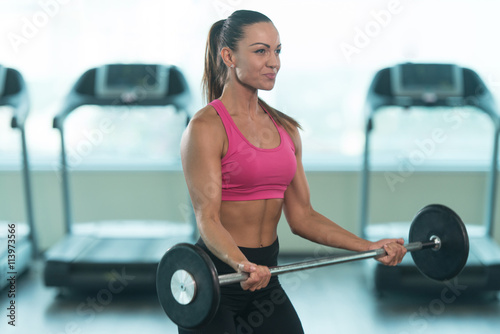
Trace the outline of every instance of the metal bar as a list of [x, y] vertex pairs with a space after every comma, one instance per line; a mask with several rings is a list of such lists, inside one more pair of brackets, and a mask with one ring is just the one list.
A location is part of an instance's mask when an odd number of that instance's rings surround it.
[[493, 228], [495, 220], [495, 206], [497, 194], [497, 184], [498, 162], [499, 147], [500, 127], [499, 121], [497, 118], [495, 121], [495, 130], [493, 150], [493, 156], [491, 164], [491, 168], [489, 178], [488, 201], [486, 211], [486, 235], [491, 238], [493, 238]]
[[370, 108], [368, 119], [366, 124], [365, 133], [365, 142], [363, 156], [363, 160], [361, 180], [361, 198], [360, 221], [360, 235], [362, 238], [366, 238], [366, 227], [368, 223], [369, 198], [368, 194], [369, 190], [370, 175], [369, 170], [369, 153], [370, 137], [371, 131], [373, 127], [373, 122], [371, 114], [372, 110]]
[[69, 168], [65, 144], [64, 128], [64, 124], [61, 122], [59, 129], [61, 138], [61, 164], [60, 169], [62, 180], [61, 179], [64, 214], [65, 230], [66, 234], [72, 234], [72, 223], [73, 225], [72, 214], [71, 201], [69, 173], [68, 170]]
[[32, 243], [33, 247], [32, 253], [32, 257], [35, 258], [39, 255], [39, 251], [38, 236], [36, 233], [34, 216], [32, 188], [31, 176], [30, 171], [26, 135], [24, 125], [23, 123], [19, 129], [21, 134], [23, 165], [24, 192], [26, 208], [27, 219], [30, 230], [30, 239]]
[[[280, 266], [270, 267], [271, 276], [303, 270], [336, 264], [371, 258], [376, 258], [387, 254], [383, 248], [378, 249], [363, 252], [359, 252], [352, 254], [327, 257], [314, 260], [306, 261]], [[248, 273], [240, 272], [238, 273], [228, 274], [219, 276], [219, 283], [221, 286], [240, 282], [245, 280], [249, 277]], [[438, 243], [438, 239], [426, 242], [415, 242], [403, 245], [410, 252], [417, 251], [426, 248], [434, 248]]]

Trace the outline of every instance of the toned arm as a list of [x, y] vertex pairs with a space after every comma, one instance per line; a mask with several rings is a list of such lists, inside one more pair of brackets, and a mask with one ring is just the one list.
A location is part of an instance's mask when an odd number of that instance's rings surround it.
[[297, 170], [293, 180], [285, 192], [284, 209], [285, 215], [293, 233], [317, 243], [338, 248], [348, 249], [358, 251], [363, 251], [368, 249], [371, 243], [356, 236], [314, 210], [310, 201], [310, 191], [302, 163], [302, 146], [299, 132], [296, 128], [295, 131], [290, 134], [295, 145], [295, 150], [297, 161]]
[[236, 270], [238, 269], [238, 264], [247, 260], [239, 249], [231, 236], [221, 223], [220, 219], [221, 197], [221, 158], [224, 144], [223, 129], [215, 112], [210, 106], [203, 109], [192, 119], [183, 135], [181, 142], [181, 156], [184, 173], [194, 210], [200, 235], [211, 252]]
[[377, 242], [372, 242], [365, 240], [346, 230], [329, 219], [314, 210], [310, 201], [310, 191], [302, 163], [302, 147], [299, 133], [296, 129], [290, 134], [295, 145], [297, 162], [297, 170], [293, 180], [285, 192], [284, 207], [284, 212], [293, 233], [317, 243], [333, 247], [357, 251], [364, 251], [377, 248], [384, 247], [388, 255], [378, 259], [381, 262], [388, 265], [395, 265], [401, 262], [402, 258], [406, 254], [406, 249], [400, 245], [404, 244], [402, 239], [384, 239]]

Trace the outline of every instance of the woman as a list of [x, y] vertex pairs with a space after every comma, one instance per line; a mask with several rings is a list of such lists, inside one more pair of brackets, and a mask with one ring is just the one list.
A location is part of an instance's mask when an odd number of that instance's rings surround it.
[[[276, 276], [271, 277], [268, 267], [277, 265], [278, 248], [277, 225], [283, 210], [293, 233], [320, 244], [357, 251], [362, 251], [384, 247], [388, 255], [378, 260], [386, 265], [397, 265], [406, 252], [402, 239], [386, 239], [373, 243], [359, 238], [315, 211], [311, 206], [309, 188], [301, 161], [302, 149], [298, 123], [290, 117], [273, 109], [258, 98], [258, 90], [272, 90], [279, 72], [281, 44], [278, 32], [269, 18], [260, 13], [251, 11], [236, 11], [227, 19], [216, 22], [210, 30], [206, 50], [205, 71], [203, 81], [209, 104], [195, 114], [183, 136], [181, 147], [182, 164], [193, 205], [201, 238], [197, 244], [206, 250], [216, 265], [219, 275], [237, 271], [249, 272], [249, 278], [244, 282], [222, 287], [220, 307], [213, 321], [197, 333], [304, 333], [300, 321]], [[193, 333], [180, 328], [178, 333]]]

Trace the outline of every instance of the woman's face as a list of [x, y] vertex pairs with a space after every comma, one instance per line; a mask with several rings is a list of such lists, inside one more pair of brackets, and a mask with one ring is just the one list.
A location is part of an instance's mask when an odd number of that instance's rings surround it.
[[237, 45], [237, 49], [234, 53], [234, 59], [236, 78], [242, 84], [257, 89], [270, 90], [274, 87], [276, 76], [280, 67], [280, 60], [279, 55], [281, 50], [281, 46], [279, 34], [274, 25], [269, 22], [261, 22], [247, 26], [244, 30], [244, 38], [239, 41]]

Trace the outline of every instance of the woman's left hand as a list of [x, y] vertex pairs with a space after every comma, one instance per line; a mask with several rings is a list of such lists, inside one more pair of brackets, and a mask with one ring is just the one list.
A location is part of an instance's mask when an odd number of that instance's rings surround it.
[[383, 239], [372, 243], [368, 250], [372, 250], [380, 248], [384, 248], [387, 254], [387, 255], [377, 258], [378, 261], [385, 265], [391, 266], [395, 266], [401, 262], [407, 251], [404, 246], [404, 240], [401, 238], [397, 239]]

